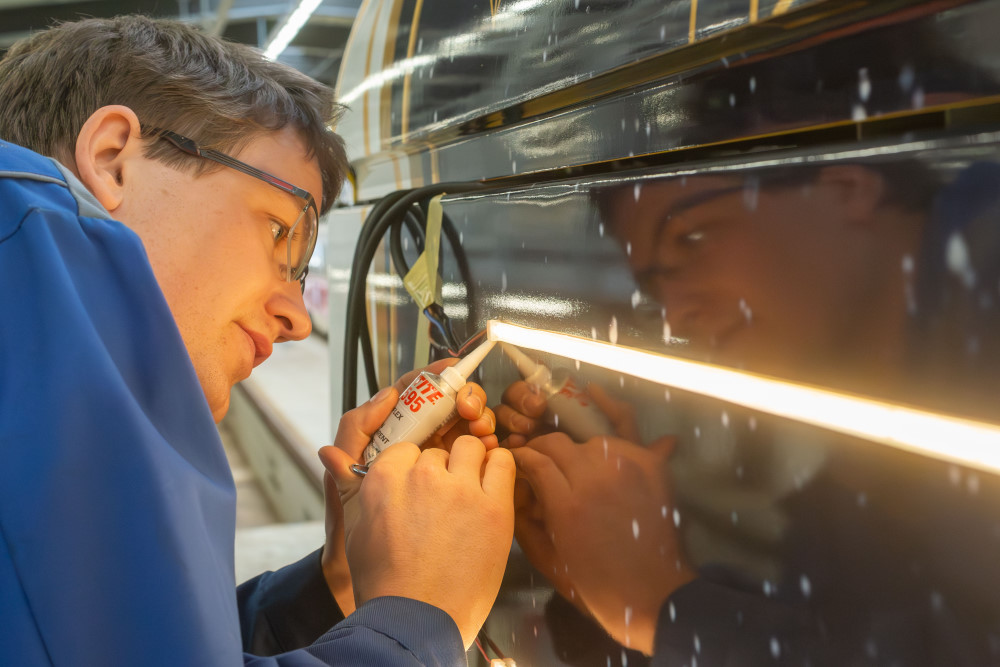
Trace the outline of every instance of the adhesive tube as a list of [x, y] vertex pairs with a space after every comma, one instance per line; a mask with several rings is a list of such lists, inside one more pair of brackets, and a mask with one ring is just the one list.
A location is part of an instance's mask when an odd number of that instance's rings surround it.
[[453, 366], [444, 369], [440, 375], [422, 371], [417, 377], [402, 393], [391, 414], [375, 433], [364, 452], [365, 464], [370, 465], [385, 448], [399, 442], [410, 442], [420, 445], [457, 415], [456, 397], [459, 390], [466, 385], [467, 379], [476, 369], [494, 345], [494, 341], [486, 341]]
[[577, 386], [567, 370], [559, 369], [554, 373], [544, 365], [533, 360], [516, 347], [507, 343], [501, 342], [502, 349], [514, 362], [526, 382], [539, 387], [546, 397], [548, 405], [547, 416], [550, 423], [579, 442], [584, 442], [595, 436], [613, 434], [614, 428], [607, 416], [594, 404], [592, 399], [584, 390]]

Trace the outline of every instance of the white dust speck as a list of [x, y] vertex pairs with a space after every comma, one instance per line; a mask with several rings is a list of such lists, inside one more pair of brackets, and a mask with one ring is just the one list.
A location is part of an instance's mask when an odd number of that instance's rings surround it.
[[805, 574], [800, 577], [800, 588], [804, 597], [809, 598], [811, 594], [811, 583], [809, 579]]
[[772, 655], [775, 659], [779, 658], [781, 653], [781, 649], [779, 641], [773, 636], [770, 640], [770, 650]]
[[867, 102], [870, 98], [872, 87], [867, 68], [860, 68], [858, 74], [858, 93], [859, 97], [863, 102]]
[[680, 527], [681, 517], [679, 510], [675, 508], [672, 513], [673, 517], [673, 520], [675, 527]]
[[909, 91], [915, 83], [915, 71], [911, 65], [907, 64], [902, 67], [898, 79], [898, 83], [902, 91]]
[[632, 524], [632, 530], [634, 539], [638, 540], [640, 531], [639, 526], [637, 519], [633, 519]]
[[609, 326], [609, 341], [613, 344], [617, 344], [618, 338], [618, 325], [616, 317], [612, 316]]
[[948, 239], [946, 251], [946, 262], [950, 271], [960, 278], [965, 287], [971, 289], [975, 284], [975, 272], [972, 266], [970, 254], [964, 238], [959, 233], [955, 232]]

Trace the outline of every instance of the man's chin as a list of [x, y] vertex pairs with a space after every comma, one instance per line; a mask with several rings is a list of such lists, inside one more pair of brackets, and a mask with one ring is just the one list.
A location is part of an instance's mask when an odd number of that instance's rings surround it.
[[229, 394], [227, 393], [224, 400], [219, 405], [218, 401], [214, 402], [210, 406], [213, 418], [216, 423], [220, 423], [227, 413], [230, 405]]

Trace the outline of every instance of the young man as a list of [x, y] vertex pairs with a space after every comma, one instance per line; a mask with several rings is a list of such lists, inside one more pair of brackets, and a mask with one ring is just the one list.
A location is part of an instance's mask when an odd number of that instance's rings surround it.
[[[498, 590], [513, 529], [511, 456], [462, 431], [496, 443], [481, 387], [463, 394], [450, 453], [400, 444], [374, 464], [350, 511], [364, 520], [352, 526], [348, 543], [357, 611], [343, 618], [327, 587], [344, 568], [335, 529], [321, 554], [249, 583], [236, 597], [233, 587], [234, 486], [214, 424], [227, 412], [230, 388], [268, 357], [275, 342], [303, 339], [311, 331], [299, 284], [315, 242], [318, 216], [333, 204], [347, 167], [339, 139], [326, 128], [337, 112], [330, 90], [248, 48], [219, 41], [182, 24], [133, 16], [60, 25], [13, 46], [0, 67], [0, 349], [0, 662], [21, 665], [233, 665], [248, 647], [283, 653], [271, 659], [242, 655], [245, 665], [438, 664], [461, 662]], [[369, 437], [395, 404], [390, 388], [344, 418], [335, 443], [351, 452]], [[475, 525], [475, 542], [463, 529]]]

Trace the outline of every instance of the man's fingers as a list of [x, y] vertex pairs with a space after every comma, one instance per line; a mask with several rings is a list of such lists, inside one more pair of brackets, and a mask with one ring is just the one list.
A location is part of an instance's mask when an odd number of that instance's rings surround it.
[[[553, 459], [527, 446], [509, 452], [520, 470], [531, 485], [537, 498], [546, 507], [552, 506], [553, 501], [558, 501], [567, 496], [571, 491], [568, 480]], [[496, 451], [509, 451], [501, 449]]]
[[385, 448], [369, 466], [368, 477], [378, 470], [399, 470], [413, 468], [421, 454], [421, 450], [414, 443], [400, 442]]
[[502, 402], [527, 417], [534, 419], [541, 417], [547, 408], [547, 401], [536, 386], [522, 380], [513, 383], [507, 387], [502, 397]]
[[507, 432], [511, 434], [528, 435], [533, 433], [539, 426], [538, 421], [523, 414], [505, 404], [500, 404], [493, 409], [499, 426]]
[[482, 481], [482, 488], [487, 495], [495, 500], [501, 500], [505, 502], [512, 502], [516, 467], [515, 463], [510, 451], [500, 448], [490, 449], [486, 454], [486, 461]]
[[391, 412], [398, 398], [398, 392], [393, 388], [385, 388], [379, 392], [367, 402], [343, 415], [338, 426], [338, 430], [334, 440], [335, 445], [349, 454], [358, 462], [361, 458], [363, 452], [375, 431], [379, 428]]
[[458, 391], [456, 398], [456, 405], [458, 413], [462, 418], [471, 421], [479, 419], [484, 412], [487, 400], [485, 390], [479, 385], [473, 382], [469, 382]]
[[448, 471], [454, 474], [474, 476], [478, 478], [480, 474], [486, 453], [486, 447], [479, 439], [471, 436], [467, 435], [458, 438], [452, 443], [448, 465]]
[[566, 434], [559, 432], [554, 432], [529, 440], [524, 447], [536, 450], [553, 460], [558, 467], [565, 473], [579, 463], [581, 456], [581, 445], [575, 442]]
[[334, 484], [342, 501], [354, 495], [361, 484], [361, 478], [350, 470], [351, 465], [357, 463], [358, 459], [354, 458], [346, 451], [337, 447], [325, 446], [320, 449], [318, 453], [320, 459], [327, 471], [326, 477]]

